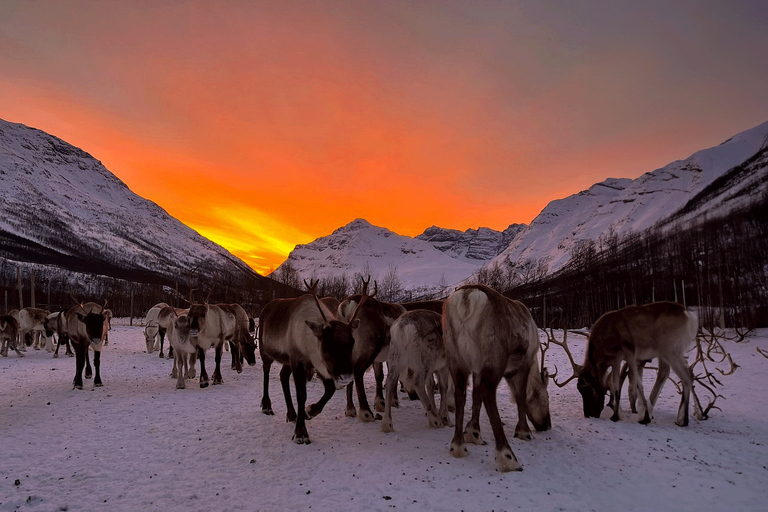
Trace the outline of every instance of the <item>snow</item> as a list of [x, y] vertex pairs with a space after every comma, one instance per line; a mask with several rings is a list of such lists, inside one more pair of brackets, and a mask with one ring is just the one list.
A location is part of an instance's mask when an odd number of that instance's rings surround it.
[[[495, 469], [492, 434], [484, 412], [480, 420], [487, 446], [469, 445], [469, 457], [455, 460], [447, 452], [453, 429], [429, 429], [421, 405], [401, 396], [401, 407], [393, 411], [395, 433], [382, 434], [379, 421], [368, 425], [344, 416], [344, 395], [337, 393], [320, 416], [307, 423], [312, 444], [300, 446], [290, 442], [293, 426], [284, 421], [285, 408], [275, 367], [270, 378], [275, 417], [261, 414], [262, 369], [260, 363], [237, 374], [224, 364], [224, 385], [200, 389], [195, 383], [177, 391], [168, 360], [145, 354], [142, 327], [116, 318], [102, 360], [103, 388], [70, 389], [75, 360], [29, 349], [23, 359], [12, 355], [0, 359], [0, 511], [23, 509], [44, 510], [324, 510], [598, 510], [754, 511], [764, 506], [768, 468], [768, 394], [765, 387], [768, 361], [754, 349], [768, 349], [768, 329], [756, 331], [744, 343], [725, 343], [741, 368], [723, 380], [721, 411], [712, 411], [709, 421], [693, 420], [687, 429], [674, 426], [678, 398], [670, 382], [661, 393], [652, 424], [641, 426], [628, 412], [625, 394], [623, 421], [612, 423], [606, 410], [601, 419], [584, 419], [574, 382], [563, 388], [549, 387], [553, 428], [529, 442], [509, 438], [524, 472], [499, 474]], [[517, 417], [505, 384], [498, 391], [500, 412], [510, 437]], [[548, 367], [570, 368], [559, 346], [547, 352]], [[318, 399], [323, 390], [316, 379], [309, 384], [309, 400]], [[569, 340], [578, 359], [583, 351], [583, 338]], [[646, 371], [649, 390], [655, 372]]]

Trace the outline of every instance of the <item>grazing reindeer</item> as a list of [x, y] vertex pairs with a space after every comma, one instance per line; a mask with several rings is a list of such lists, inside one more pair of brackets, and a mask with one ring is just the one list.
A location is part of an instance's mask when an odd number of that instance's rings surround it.
[[[314, 292], [314, 287], [310, 287], [312, 292], [293, 299], [274, 299], [263, 307], [259, 319], [259, 348], [263, 364], [263, 382], [262, 413], [269, 415], [274, 415], [269, 394], [269, 373], [273, 361], [282, 364], [280, 379], [287, 407], [287, 421], [296, 423], [293, 439], [297, 444], [310, 444], [305, 421], [320, 413], [337, 388], [345, 387], [353, 378], [352, 352], [355, 342], [352, 331], [360, 322], [356, 319], [348, 323], [338, 318], [335, 313], [322, 303]], [[325, 391], [321, 399], [305, 409], [307, 376], [312, 370], [316, 371], [324, 383]], [[298, 414], [292, 403], [289, 385], [291, 373], [294, 379]]]
[[145, 332], [144, 330], [147, 352], [149, 354], [153, 353], [155, 349], [157, 336], [160, 335], [159, 348], [160, 352], [159, 357], [164, 358], [163, 349], [163, 345], [165, 334], [165, 329], [162, 330], [158, 321], [158, 317], [160, 310], [166, 307], [169, 307], [167, 303], [161, 302], [149, 309], [145, 318]]
[[[599, 417], [604, 406], [606, 390], [610, 390], [614, 410], [611, 420], [617, 422], [620, 418], [621, 364], [625, 360], [629, 371], [630, 396], [634, 390], [642, 405], [639, 423], [646, 424], [651, 421], [653, 407], [671, 368], [681, 380], [683, 391], [676, 421], [677, 426], [688, 426], [688, 405], [693, 382], [693, 377], [687, 363], [685, 354], [693, 344], [698, 330], [698, 319], [696, 315], [686, 311], [685, 306], [672, 302], [657, 302], [639, 306], [630, 306], [603, 314], [596, 322], [589, 335], [583, 367], [574, 364], [574, 375], [562, 384], [578, 377], [577, 387], [583, 399], [583, 409], [585, 417]], [[655, 358], [659, 359], [657, 379], [652, 389], [649, 406], [643, 391], [641, 365]]]
[[23, 355], [16, 344], [19, 337], [19, 324], [16, 318], [10, 315], [4, 315], [0, 317], [0, 355], [6, 358], [9, 347], [13, 349], [19, 357], [23, 357]]
[[[538, 363], [539, 342], [536, 325], [528, 309], [520, 302], [511, 300], [484, 285], [459, 287], [444, 303], [443, 316], [443, 331], [446, 354], [455, 389], [456, 416], [454, 437], [451, 443], [450, 453], [455, 457], [467, 457], [466, 442], [484, 444], [480, 436], [479, 415], [481, 404], [485, 406], [493, 431], [496, 443], [496, 462], [500, 471], [523, 470], [508, 443], [497, 407], [496, 390], [502, 378], [507, 381], [517, 406], [519, 416], [514, 436], [528, 441], [532, 437], [527, 418], [540, 431], [550, 429], [551, 422], [547, 389], [548, 377], [546, 369], [539, 374]], [[472, 415], [465, 433], [462, 429], [467, 384], [470, 374], [473, 378]]]
[[[385, 409], [381, 429], [384, 433], [394, 431], [392, 420], [391, 410], [401, 372], [409, 373], [409, 381], [414, 384], [418, 396], [427, 412], [427, 419], [430, 427], [435, 428], [452, 425], [448, 412], [448, 383], [450, 379], [443, 341], [441, 315], [432, 311], [420, 309], [406, 312], [395, 321], [391, 328], [391, 339], [387, 362], [388, 372], [385, 390]], [[438, 382], [441, 399], [439, 412], [434, 400], [435, 382], [433, 376], [438, 373]]]
[[85, 378], [91, 378], [91, 369], [88, 354], [89, 349], [94, 349], [94, 386], [99, 388], [103, 385], [100, 375], [100, 358], [103, 345], [104, 321], [103, 306], [92, 302], [71, 307], [65, 314], [65, 320], [66, 330], [63, 336], [72, 343], [75, 352], [76, 362], [76, 370], [73, 382], [73, 389], [83, 389], [83, 368], [85, 367]]

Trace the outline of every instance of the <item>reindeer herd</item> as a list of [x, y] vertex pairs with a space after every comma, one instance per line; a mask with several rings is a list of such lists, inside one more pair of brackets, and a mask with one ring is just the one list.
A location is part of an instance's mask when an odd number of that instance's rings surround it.
[[[523, 470], [508, 442], [497, 406], [497, 386], [505, 379], [519, 415], [513, 436], [525, 440], [533, 439], [529, 423], [538, 431], [547, 431], [552, 425], [547, 387], [550, 379], [536, 325], [527, 307], [483, 285], [462, 286], [445, 300], [398, 304], [380, 301], [368, 290], [370, 278], [362, 283], [362, 293], [340, 301], [316, 296], [317, 282], [307, 283], [308, 293], [296, 298], [273, 300], [263, 307], [258, 319], [250, 318], [241, 305], [197, 303], [181, 310], [160, 302], [147, 312], [144, 330], [147, 354], [156, 351], [164, 358], [164, 341], [168, 339], [168, 357], [173, 357], [172, 375], [179, 390], [197, 374], [195, 367], [199, 360], [199, 387], [222, 384], [221, 359], [226, 348], [231, 352], [233, 371], [242, 372], [243, 361], [255, 366], [257, 347], [263, 364], [262, 413], [274, 416], [269, 390], [272, 363], [280, 364], [279, 378], [286, 406], [286, 420], [295, 423], [293, 442], [310, 444], [307, 421], [320, 414], [336, 391], [346, 387], [346, 415], [367, 423], [381, 418], [381, 431], [393, 432], [392, 408], [398, 406], [397, 386], [423, 404], [430, 428], [455, 426], [449, 453], [455, 457], [467, 457], [467, 444], [485, 444], [480, 431], [479, 413], [484, 406], [495, 440], [495, 459], [499, 471]], [[590, 332], [583, 366], [575, 363], [564, 339], [562, 343], [575, 373], [558, 386], [577, 378], [585, 417], [600, 417], [608, 392], [613, 421], [620, 420], [620, 393], [624, 378], [628, 375], [631, 410], [640, 402], [639, 423], [650, 423], [653, 407], [671, 368], [682, 382], [682, 396], [676, 423], [686, 427], [693, 377], [685, 357], [698, 331], [698, 318], [677, 303], [659, 302], [608, 312], [599, 318]], [[102, 348], [106, 345], [111, 313], [103, 304], [88, 302], [57, 313], [31, 308], [0, 316], [0, 354], [7, 357], [9, 348], [22, 357], [26, 346], [42, 347], [41, 333], [49, 339], [58, 334], [54, 358], [61, 344], [77, 359], [73, 387], [83, 389], [83, 373], [101, 387], [100, 366]], [[659, 359], [658, 375], [648, 402], [642, 387], [642, 368], [651, 359]], [[376, 416], [369, 406], [363, 376], [373, 366], [375, 377], [374, 409], [384, 414]], [[317, 401], [307, 404], [307, 381], [316, 377], [323, 382], [324, 393]], [[215, 365], [210, 380], [205, 365], [207, 351], [213, 347]], [[464, 413], [470, 379], [472, 384], [470, 419], [464, 425]], [[385, 387], [383, 363], [387, 363], [388, 375]], [[89, 351], [94, 352], [92, 373]], [[435, 401], [436, 389], [440, 397], [440, 406]], [[357, 409], [352, 398], [356, 387]], [[294, 394], [289, 388], [293, 376]], [[449, 411], [456, 413], [452, 423]]]

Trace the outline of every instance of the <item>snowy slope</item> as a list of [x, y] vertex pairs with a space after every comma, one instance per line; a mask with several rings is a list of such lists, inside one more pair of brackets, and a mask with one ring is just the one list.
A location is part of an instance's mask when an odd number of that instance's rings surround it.
[[326, 236], [319, 238], [308, 244], [297, 245], [283, 264], [289, 263], [305, 279], [311, 277], [329, 277], [344, 274], [350, 277], [366, 268], [370, 269], [374, 279], [381, 280], [391, 268], [395, 268], [404, 288], [417, 294], [440, 290], [440, 283], [447, 284], [466, 278], [478, 268], [478, 264], [453, 257], [437, 249], [427, 241], [399, 235], [385, 228], [374, 226], [363, 219], [357, 219]]
[[[767, 168], [764, 151], [768, 144], [768, 122], [734, 136], [718, 146], [696, 152], [687, 159], [674, 162], [664, 167], [645, 174], [634, 180], [610, 178], [577, 194], [551, 202], [541, 212], [490, 265], [503, 262], [507, 257], [512, 261], [546, 258], [551, 272], [557, 270], [570, 259], [570, 251], [581, 240], [590, 239], [595, 240], [612, 230], [617, 234], [643, 231], [672, 216], [719, 179], [736, 167], [745, 164], [745, 169], [731, 180], [722, 183], [717, 192], [690, 209], [688, 217], [714, 213], [715, 209], [725, 214], [735, 203], [728, 203], [727, 208], [722, 208], [725, 198], [735, 199], [747, 193], [755, 194], [755, 184], [762, 184], [764, 191]], [[727, 185], [739, 185], [735, 189]]]
[[33, 128], [0, 120], [0, 234], [4, 239], [45, 250], [46, 256], [62, 265], [73, 262], [117, 273], [126, 270], [142, 270], [164, 276], [176, 276], [199, 266], [204, 269], [231, 272], [258, 278], [246, 265], [223, 248], [207, 239], [169, 215], [158, 205], [135, 194], [91, 155], [55, 137]]

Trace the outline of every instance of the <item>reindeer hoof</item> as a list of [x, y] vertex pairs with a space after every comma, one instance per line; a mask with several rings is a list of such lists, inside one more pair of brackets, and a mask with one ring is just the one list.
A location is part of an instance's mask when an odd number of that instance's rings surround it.
[[308, 445], [312, 443], [311, 442], [308, 436], [300, 436], [294, 435], [292, 440], [297, 444], [304, 444]]
[[207, 381], [202, 381], [199, 383], [199, 387], [202, 388], [207, 388], [209, 384], [209, 382]]
[[379, 398], [380, 399], [376, 399], [375, 404], [374, 410], [377, 412], [384, 412], [385, 408], [385, 402], [383, 399]]
[[88, 371], [86, 371], [85, 374], [85, 378], [88, 379], [92, 378], [92, 372]]
[[94, 382], [94, 387], [103, 387], [103, 383], [100, 381], [96, 382]]
[[286, 415], [286, 422], [289, 423], [295, 423], [297, 420], [297, 415], [295, 411], [289, 411]]
[[347, 417], [351, 417], [353, 418], [357, 416], [357, 412], [356, 409], [352, 408], [347, 408], [345, 411], [345, 416]]
[[468, 452], [465, 444], [458, 444], [452, 441], [450, 449], [450, 455], [456, 458], [463, 458], [468, 456]]
[[262, 413], [266, 415], [274, 415], [274, 413], [272, 409], [270, 408], [264, 409], [266, 408], [262, 408]]
[[375, 420], [373, 413], [369, 410], [362, 410], [362, 409], [358, 411], [357, 416], [359, 420], [366, 423], [371, 422]]
[[83, 385], [81, 384], [73, 384], [73, 389], [83, 390]]
[[482, 439], [481, 435], [480, 430], [473, 429], [469, 429], [464, 432], [464, 442], [479, 445], [486, 445], [487, 443]]
[[58, 358], [59, 356], [59, 355], [54, 353], [53, 356], [53, 358]]
[[177, 382], [176, 389], [185, 389], [185, 385], [184, 382]]
[[508, 447], [498, 451], [497, 452], [495, 457], [497, 464], [499, 472], [520, 471], [523, 469], [510, 449]]
[[164, 358], [164, 355], [161, 351], [159, 354], [159, 358]]

